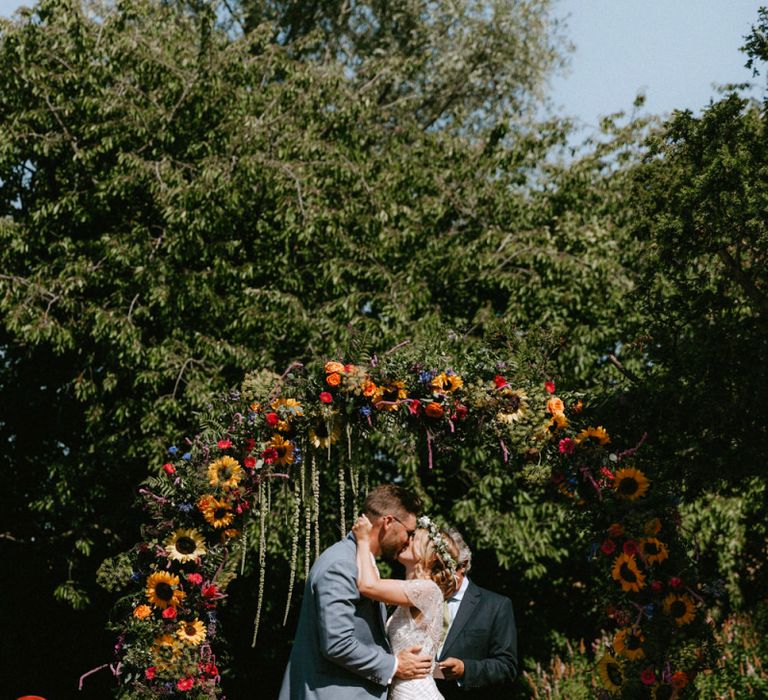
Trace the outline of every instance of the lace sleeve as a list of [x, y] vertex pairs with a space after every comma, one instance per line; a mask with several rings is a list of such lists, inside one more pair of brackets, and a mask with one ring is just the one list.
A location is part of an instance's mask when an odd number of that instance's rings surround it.
[[423, 626], [427, 628], [433, 626], [436, 620], [442, 621], [443, 595], [439, 587], [432, 580], [426, 579], [410, 579], [403, 582], [405, 592], [412, 605], [420, 610], [423, 615]]

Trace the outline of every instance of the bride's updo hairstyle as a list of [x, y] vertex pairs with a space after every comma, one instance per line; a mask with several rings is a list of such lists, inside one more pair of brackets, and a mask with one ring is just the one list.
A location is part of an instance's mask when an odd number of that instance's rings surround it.
[[448, 599], [456, 590], [456, 564], [459, 554], [458, 546], [448, 534], [438, 529], [436, 525], [425, 516], [418, 519], [417, 530], [413, 539], [413, 553], [416, 560], [415, 569], [416, 576], [422, 578], [430, 578], [436, 583], [443, 593], [444, 599]]

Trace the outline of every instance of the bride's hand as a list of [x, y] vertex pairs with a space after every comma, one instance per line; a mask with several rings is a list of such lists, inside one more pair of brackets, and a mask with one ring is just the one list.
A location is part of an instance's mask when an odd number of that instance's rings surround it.
[[365, 514], [359, 516], [352, 528], [352, 531], [358, 541], [365, 539], [365, 540], [369, 539], [372, 528], [372, 524]]

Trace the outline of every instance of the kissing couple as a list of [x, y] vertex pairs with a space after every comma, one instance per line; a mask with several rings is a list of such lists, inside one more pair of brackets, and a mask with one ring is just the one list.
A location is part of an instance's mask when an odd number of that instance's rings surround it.
[[[402, 487], [387, 483], [374, 488], [365, 499], [362, 513], [347, 536], [324, 551], [311, 568], [307, 580], [293, 648], [283, 680], [279, 700], [440, 700], [458, 698], [470, 700], [491, 689], [508, 687], [517, 673], [516, 631], [510, 600], [474, 585], [465, 575], [471, 564], [471, 554], [458, 533], [442, 530], [421, 513], [421, 499]], [[405, 567], [405, 580], [381, 579], [375, 562], [378, 556], [398, 561]], [[385, 605], [396, 606], [387, 621]]]

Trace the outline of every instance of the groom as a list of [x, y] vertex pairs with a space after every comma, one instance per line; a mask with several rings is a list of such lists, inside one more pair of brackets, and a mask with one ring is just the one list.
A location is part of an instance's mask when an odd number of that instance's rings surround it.
[[[425, 677], [431, 670], [431, 657], [420, 654], [418, 646], [401, 652], [396, 657], [391, 653], [385, 630], [385, 608], [382, 604], [360, 596], [357, 588], [356, 543], [351, 532], [346, 538], [326, 549], [314, 563], [307, 579], [294, 645], [283, 680], [279, 700], [384, 700], [389, 683], [395, 678], [409, 679]], [[397, 485], [385, 484], [374, 488], [365, 499], [363, 510], [373, 524], [370, 543], [373, 555], [393, 560], [408, 544], [415, 530], [421, 503], [417, 496]]]

